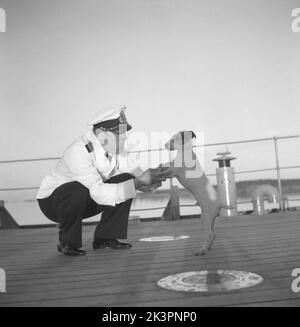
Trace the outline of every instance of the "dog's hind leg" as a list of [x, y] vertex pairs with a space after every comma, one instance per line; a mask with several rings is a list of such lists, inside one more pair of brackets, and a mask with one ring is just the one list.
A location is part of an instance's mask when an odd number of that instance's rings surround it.
[[215, 227], [215, 223], [216, 219], [219, 215], [218, 215], [214, 217], [211, 224], [211, 229], [212, 239], [209, 246], [209, 248], [210, 250], [212, 246], [214, 241], [215, 241], [216, 237]]
[[179, 182], [194, 195], [198, 205], [201, 207], [201, 218], [202, 224], [204, 229], [205, 241], [203, 245], [200, 250], [196, 252], [196, 256], [197, 255], [205, 254], [211, 247], [216, 237], [214, 228], [215, 220], [219, 213], [221, 206], [217, 193], [213, 186], [208, 179], [205, 174], [198, 178], [185, 178], [185, 173], [180, 169], [176, 175]]
[[195, 255], [205, 255], [209, 248], [210, 248], [213, 237], [212, 233], [209, 231], [211, 230], [209, 222], [209, 217], [205, 214], [201, 214], [201, 220], [205, 237], [205, 238], [204, 242], [202, 246], [199, 250], [195, 252]]
[[202, 246], [199, 250], [195, 252], [195, 255], [202, 255], [204, 254], [211, 248], [216, 236], [214, 227], [215, 221], [218, 215], [218, 206], [216, 206], [212, 211], [212, 207], [209, 208], [205, 207], [201, 207], [202, 212], [201, 217], [202, 224], [204, 232], [205, 238], [204, 244]]

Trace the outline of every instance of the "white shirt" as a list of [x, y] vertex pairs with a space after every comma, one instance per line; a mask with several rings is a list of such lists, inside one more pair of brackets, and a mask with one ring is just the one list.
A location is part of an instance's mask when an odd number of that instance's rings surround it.
[[[49, 197], [56, 188], [65, 183], [77, 181], [89, 189], [91, 198], [100, 205], [107, 205], [114, 206], [127, 200], [135, 197], [136, 193], [135, 187], [132, 179], [118, 184], [109, 184], [104, 182], [111, 177], [126, 172], [138, 177], [143, 172], [130, 155], [126, 153], [112, 156], [110, 161], [105, 155], [105, 151], [97, 138], [91, 130], [84, 135], [70, 145], [65, 151], [54, 170], [50, 174], [46, 175], [42, 182], [36, 198], [39, 199]], [[87, 142], [92, 142], [93, 151], [89, 153], [85, 146]]]

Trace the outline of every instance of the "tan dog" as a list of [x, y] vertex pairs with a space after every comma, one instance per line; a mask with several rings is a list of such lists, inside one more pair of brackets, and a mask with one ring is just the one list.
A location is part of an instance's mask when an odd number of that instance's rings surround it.
[[201, 219], [204, 229], [205, 237], [205, 241], [200, 250], [195, 253], [195, 255], [205, 254], [208, 249], [210, 249], [216, 237], [214, 227], [215, 221], [221, 208], [228, 208], [226, 205], [222, 205], [214, 188], [206, 176], [193, 150], [192, 143], [192, 139], [196, 137], [192, 131], [184, 131], [174, 134], [171, 139], [165, 144], [165, 148], [172, 151], [177, 150], [176, 156], [171, 163], [163, 164], [161, 166], [171, 166], [174, 170], [174, 175], [183, 186], [191, 192], [197, 201], [197, 203], [201, 208]]

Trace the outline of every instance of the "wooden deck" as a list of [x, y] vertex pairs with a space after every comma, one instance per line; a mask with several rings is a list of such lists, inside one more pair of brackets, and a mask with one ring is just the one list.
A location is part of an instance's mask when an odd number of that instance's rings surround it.
[[[94, 226], [84, 226], [84, 246], [88, 252], [87, 256], [78, 258], [64, 256], [56, 252], [55, 247], [57, 236], [57, 228], [27, 229], [0, 231], [0, 267], [6, 270], [7, 278], [7, 293], [0, 293], [0, 306], [214, 306], [300, 306], [300, 293], [292, 293], [291, 286], [293, 279], [291, 273], [294, 268], [300, 268], [300, 212], [293, 212], [285, 214], [274, 214], [260, 217], [254, 216], [244, 216], [219, 219], [217, 223], [217, 239], [212, 250], [205, 256], [193, 256], [194, 251], [199, 247], [202, 236], [199, 219], [183, 219], [179, 221], [167, 222], [155, 221], [129, 224], [129, 240], [133, 245], [133, 249], [120, 251], [112, 250], [92, 250], [91, 243]], [[209, 294], [174, 292], [159, 288], [155, 282], [168, 275], [179, 272], [216, 269], [245, 270], [262, 275], [265, 279], [263, 283], [251, 288], [227, 293]], [[159, 235], [191, 235], [190, 239], [169, 242], [151, 243], [138, 241], [138, 238]]]

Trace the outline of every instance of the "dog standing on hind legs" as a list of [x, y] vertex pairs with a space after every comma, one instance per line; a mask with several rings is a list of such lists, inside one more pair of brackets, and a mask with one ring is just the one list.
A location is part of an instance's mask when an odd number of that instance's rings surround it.
[[165, 144], [165, 148], [171, 151], [177, 150], [177, 153], [174, 159], [171, 163], [163, 164], [160, 166], [171, 166], [174, 171], [174, 177], [176, 177], [182, 186], [189, 190], [193, 195], [197, 201], [197, 203], [201, 208], [201, 219], [204, 230], [205, 240], [203, 245], [200, 250], [195, 253], [195, 255], [205, 254], [211, 247], [216, 237], [214, 226], [216, 218], [218, 217], [221, 208], [225, 208], [229, 209], [231, 208], [221, 203], [217, 193], [205, 174], [194, 151], [193, 152], [192, 139], [197, 136], [191, 131], [184, 131], [174, 134], [171, 139]]

